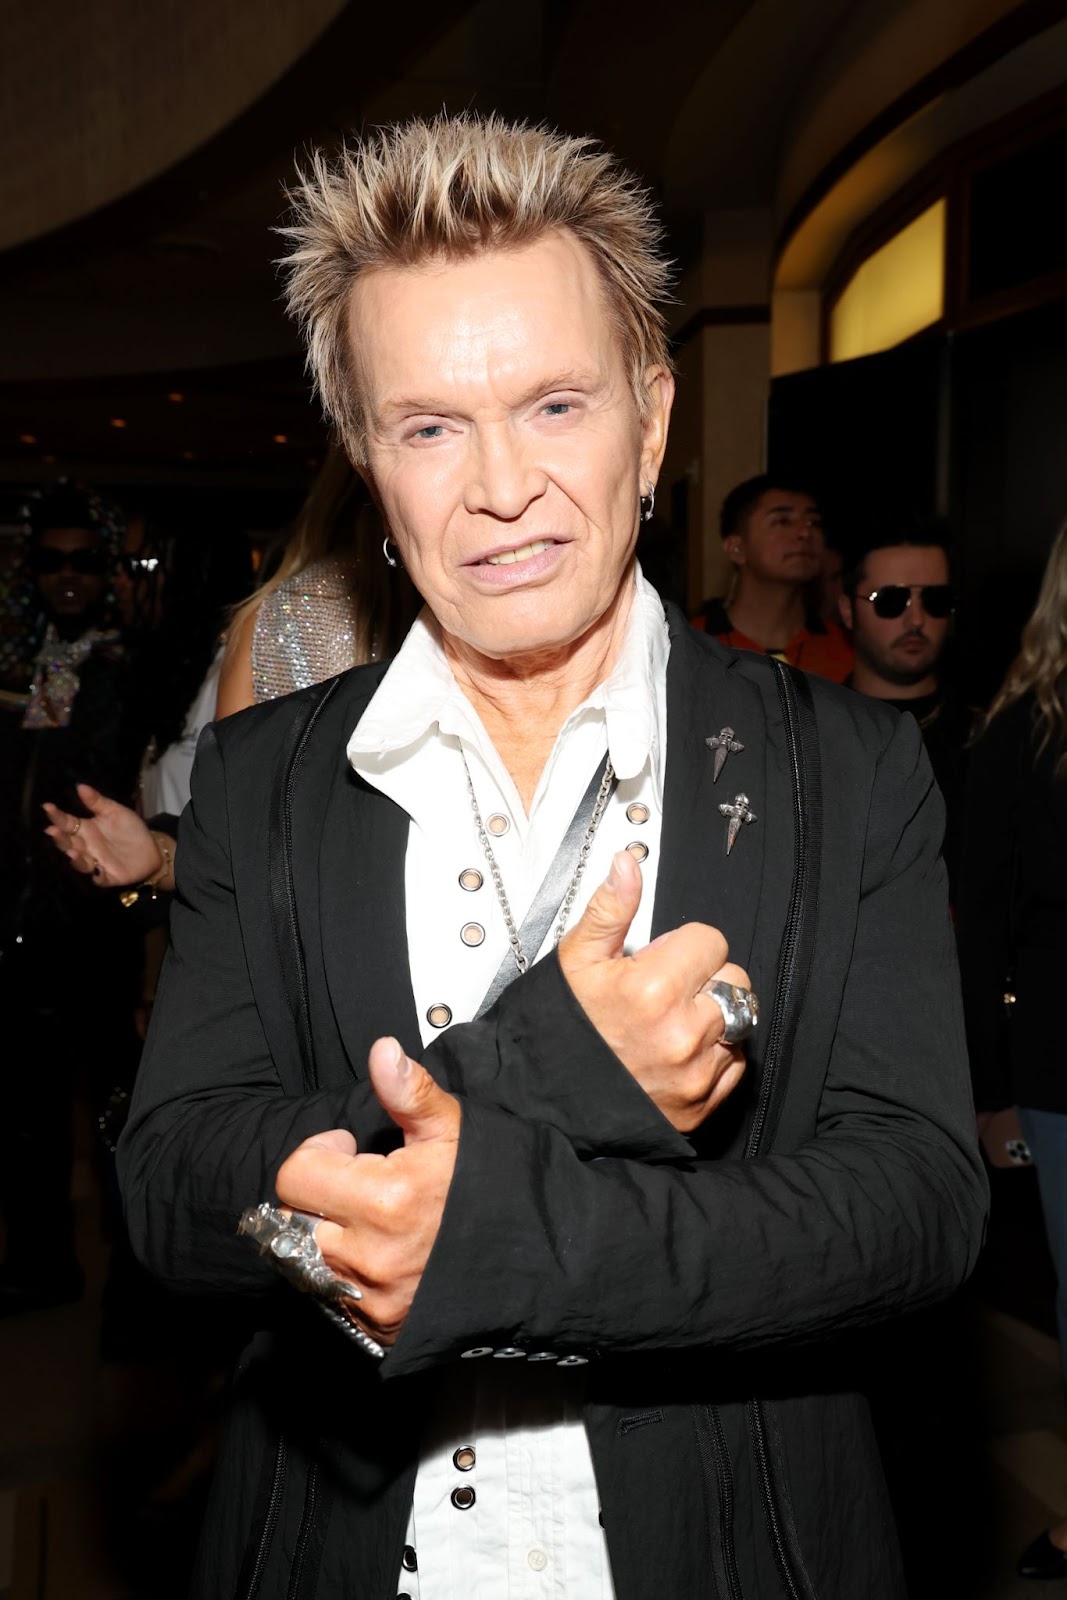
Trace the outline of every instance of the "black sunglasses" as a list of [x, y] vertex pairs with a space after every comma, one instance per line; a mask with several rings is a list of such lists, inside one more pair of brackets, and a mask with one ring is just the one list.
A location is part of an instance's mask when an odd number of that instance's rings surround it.
[[51, 546], [39, 546], [31, 552], [30, 567], [36, 575], [57, 575], [67, 567], [76, 574], [91, 576], [102, 576], [107, 571], [107, 558], [105, 552], [91, 548], [78, 548], [72, 551], [67, 551]]
[[892, 584], [884, 586], [866, 595], [857, 594], [856, 598], [869, 602], [876, 616], [883, 619], [893, 619], [901, 617], [912, 604], [914, 595], [918, 593], [923, 611], [934, 619], [950, 618], [955, 609], [955, 592], [949, 584], [915, 585]]

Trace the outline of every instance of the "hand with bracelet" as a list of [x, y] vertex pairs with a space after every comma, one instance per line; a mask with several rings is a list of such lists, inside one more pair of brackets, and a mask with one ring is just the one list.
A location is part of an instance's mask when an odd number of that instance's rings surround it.
[[45, 832], [77, 872], [91, 876], [98, 887], [115, 889], [140, 884], [151, 890], [173, 891], [175, 842], [169, 835], [152, 830], [135, 811], [103, 795], [87, 784], [78, 784], [76, 793], [90, 815], [80, 818], [46, 802], [43, 808], [50, 822]]

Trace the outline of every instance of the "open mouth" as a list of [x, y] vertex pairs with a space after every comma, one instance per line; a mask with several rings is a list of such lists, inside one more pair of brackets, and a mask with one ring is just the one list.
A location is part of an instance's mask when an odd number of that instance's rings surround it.
[[537, 539], [515, 548], [501, 551], [478, 559], [472, 564], [479, 566], [499, 566], [523, 562], [553, 547], [558, 542], [552, 539]]

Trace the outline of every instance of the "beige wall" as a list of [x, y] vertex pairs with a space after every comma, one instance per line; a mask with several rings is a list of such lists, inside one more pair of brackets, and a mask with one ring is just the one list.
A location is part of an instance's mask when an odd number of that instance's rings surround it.
[[41, 0], [36, 4], [0, 4], [0, 63], [6, 63], [0, 109], [0, 250], [45, 233], [126, 194], [178, 161], [244, 110], [302, 54], [342, 8], [344, 0]]

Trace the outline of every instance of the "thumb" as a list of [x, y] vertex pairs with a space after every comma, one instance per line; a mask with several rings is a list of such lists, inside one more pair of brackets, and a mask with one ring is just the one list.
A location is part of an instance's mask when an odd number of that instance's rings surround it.
[[333, 1150], [349, 1157], [357, 1155], [357, 1141], [348, 1129], [331, 1129], [312, 1136], [304, 1141], [304, 1147]]
[[372, 1045], [368, 1058], [371, 1082], [381, 1106], [404, 1133], [405, 1145], [436, 1139], [456, 1140], [459, 1128], [459, 1105], [455, 1098], [442, 1089], [422, 1066], [407, 1056], [396, 1039], [385, 1035]]
[[76, 788], [79, 797], [88, 810], [94, 815], [99, 815], [108, 809], [113, 803], [92, 786], [86, 783], [77, 783]]
[[614, 855], [608, 876], [592, 895], [582, 915], [561, 943], [561, 954], [572, 967], [621, 956], [626, 935], [640, 903], [642, 888], [642, 877], [637, 863], [627, 850], [621, 850]]

